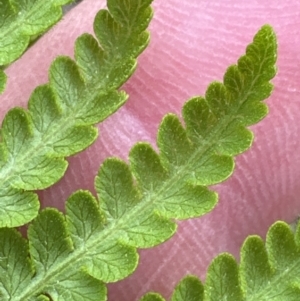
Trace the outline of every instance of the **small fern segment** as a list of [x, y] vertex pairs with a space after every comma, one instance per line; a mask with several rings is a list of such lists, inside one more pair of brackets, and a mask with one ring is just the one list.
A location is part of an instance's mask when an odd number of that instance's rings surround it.
[[[88, 191], [78, 191], [67, 200], [65, 217], [58, 211], [50, 208], [43, 210], [29, 227], [28, 234], [29, 242], [24, 241], [16, 230], [8, 228], [0, 229], [0, 262], [2, 269], [0, 275], [0, 300], [36, 300], [50, 296], [55, 301], [73, 300], [81, 299], [94, 301], [106, 300], [104, 283], [119, 281], [134, 271], [138, 262], [137, 248], [151, 247], [163, 242], [172, 236], [176, 230], [174, 219], [183, 219], [203, 215], [212, 209], [217, 201], [217, 194], [209, 190], [206, 186], [226, 179], [232, 172], [234, 166], [232, 156], [251, 146], [252, 134], [246, 130], [245, 126], [262, 118], [266, 112], [266, 107], [259, 102], [271, 92], [269, 81], [275, 74], [274, 64], [276, 59], [276, 40], [272, 29], [268, 26], [264, 26], [255, 37], [253, 43], [248, 46], [246, 55], [240, 59], [237, 67], [230, 67], [226, 73], [225, 80], [230, 87], [214, 82], [208, 89], [207, 96], [210, 102], [203, 98], [195, 98], [186, 103], [183, 109], [183, 114], [187, 127], [183, 127], [177, 116], [169, 114], [163, 120], [158, 133], [159, 155], [148, 143], [138, 143], [130, 151], [128, 164], [117, 158], [109, 158], [103, 162], [95, 181], [98, 201]], [[180, 296], [188, 293], [183, 289], [178, 289], [173, 300], [180, 300]], [[79, 290], [90, 282], [91, 290]], [[161, 300], [159, 295], [153, 294], [149, 297]]]
[[[2, 124], [0, 152], [0, 227], [13, 227], [22, 225], [33, 219], [38, 213], [39, 204], [36, 194], [29, 191], [49, 187], [62, 177], [67, 167], [66, 157], [81, 151], [94, 142], [98, 134], [97, 129], [92, 125], [102, 121], [117, 110], [127, 99], [127, 95], [122, 91], [117, 90], [132, 74], [136, 67], [136, 58], [148, 44], [149, 34], [145, 30], [152, 17], [151, 0], [132, 0], [128, 1], [118, 0], [108, 0], [108, 6], [112, 11], [100, 10], [95, 19], [94, 28], [98, 41], [92, 35], [84, 34], [77, 39], [75, 47], [75, 62], [67, 57], [58, 57], [51, 65], [49, 75], [50, 83], [36, 88], [30, 98], [27, 111], [20, 108], [14, 108], [7, 113]], [[124, 9], [124, 13], [120, 16], [120, 9]]]
[[[172, 295], [171, 300], [172, 301], [202, 301], [204, 296], [204, 288], [201, 282], [197, 277], [189, 275], [182, 279], [177, 285]], [[152, 292], [148, 293], [141, 298], [140, 301], [165, 301], [165, 299], [160, 295], [156, 293]]]
[[6, 84], [7, 80], [7, 77], [3, 70], [2, 71], [0, 67], [0, 95], [5, 89]]
[[[233, 256], [227, 253], [221, 254], [215, 258], [209, 266], [204, 287], [194, 276], [189, 276], [182, 280], [176, 288], [171, 301], [186, 301], [190, 300], [205, 301], [274, 301], [295, 301], [300, 300], [300, 278], [299, 274], [300, 264], [300, 226], [298, 225], [295, 235], [287, 224], [279, 221], [272, 225], [268, 232], [265, 245], [260, 236], [249, 236], [245, 241], [241, 250], [241, 261], [239, 266]], [[141, 299], [143, 301], [162, 301], [165, 299], [155, 299], [156, 294], [150, 293]]]
[[2, 0], [1, 5], [0, 41], [0, 65], [4, 66], [9, 64], [18, 58], [26, 50], [31, 39], [44, 32], [50, 27], [61, 19], [62, 15], [62, 6], [73, 1], [71, 0], [50, 0], [46, 1], [42, 0]]

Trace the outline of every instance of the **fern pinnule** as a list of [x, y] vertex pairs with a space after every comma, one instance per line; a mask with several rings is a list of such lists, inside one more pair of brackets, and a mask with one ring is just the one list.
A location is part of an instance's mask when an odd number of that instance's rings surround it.
[[[71, 2], [73, 0], [45, 0], [2, 0], [0, 7], [1, 12], [0, 25], [0, 66], [4, 66], [8, 65], [20, 57], [29, 45], [31, 41], [35, 40], [39, 36], [60, 20], [62, 16], [62, 6]], [[3, 70], [0, 70], [0, 94], [4, 91], [6, 80]]]
[[0, 95], [5, 89], [7, 79], [7, 75], [5, 74], [3, 70], [0, 69]]

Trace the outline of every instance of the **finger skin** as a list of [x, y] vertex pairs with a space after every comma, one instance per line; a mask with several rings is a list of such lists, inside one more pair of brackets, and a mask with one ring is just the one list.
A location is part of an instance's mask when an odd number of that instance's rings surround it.
[[[63, 203], [70, 193], [80, 188], [93, 190], [93, 180], [102, 161], [108, 156], [120, 156], [125, 160], [131, 146], [137, 141], [144, 140], [155, 143], [157, 129], [162, 116], [168, 112], [179, 113], [184, 102], [193, 95], [203, 95], [208, 84], [214, 80], [221, 80], [226, 68], [244, 53], [246, 45], [250, 43], [254, 35], [263, 24], [268, 23], [274, 27], [278, 37], [278, 75], [273, 81], [275, 87], [274, 92], [267, 102], [271, 112], [262, 122], [250, 128], [255, 132], [255, 141], [251, 150], [237, 157], [235, 174], [227, 181], [215, 187], [220, 195], [220, 201], [213, 211], [201, 218], [180, 222], [177, 234], [164, 244], [149, 250], [140, 250], [140, 263], [136, 272], [125, 280], [109, 286], [109, 300], [135, 301], [148, 290], [156, 290], [169, 297], [173, 287], [186, 273], [193, 273], [204, 279], [207, 267], [213, 257], [223, 251], [231, 252], [238, 257], [239, 248], [247, 235], [252, 234], [264, 235], [271, 224], [280, 218], [289, 222], [300, 212], [300, 157], [299, 153], [300, 111], [300, 37], [299, 33], [300, 3], [295, 0], [253, 1], [155, 0], [154, 5], [155, 13], [151, 28], [151, 44], [140, 58], [138, 70], [123, 88], [131, 95], [128, 103], [116, 113], [100, 125], [100, 136], [96, 143], [84, 152], [69, 159], [70, 165], [65, 177], [58, 183], [40, 194], [43, 205], [63, 208]], [[86, 31], [91, 32], [93, 15], [103, 6], [103, 1], [86, 0], [68, 14], [65, 18], [18, 61], [8, 69], [9, 85], [1, 100], [1, 118], [8, 109], [17, 105], [25, 106], [32, 90], [36, 85], [47, 81], [47, 71], [51, 60], [58, 54], [67, 54], [72, 56], [75, 37]]]

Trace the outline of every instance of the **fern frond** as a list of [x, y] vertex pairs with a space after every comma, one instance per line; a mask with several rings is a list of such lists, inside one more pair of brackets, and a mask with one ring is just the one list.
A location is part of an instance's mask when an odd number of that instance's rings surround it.
[[[203, 301], [271, 301], [296, 301], [300, 300], [300, 278], [299, 274], [300, 264], [300, 226], [298, 225], [295, 236], [287, 224], [279, 221], [272, 225], [268, 232], [265, 244], [259, 236], [252, 235], [246, 239], [241, 249], [241, 261], [239, 266], [233, 256], [227, 253], [221, 254], [215, 258], [209, 266], [206, 278], [206, 282], [204, 286], [195, 276], [188, 276], [182, 280], [177, 286], [171, 299], [173, 301], [188, 301], [192, 300]], [[164, 301], [159, 294], [149, 293], [140, 300], [147, 301], [155, 300]], [[162, 299], [156, 299], [152, 296], [157, 296]], [[179, 292], [183, 292], [179, 297]], [[189, 297], [194, 295], [196, 298]]]
[[[62, 6], [73, 1], [71, 0], [46, 0], [48, 1], [40, 0], [2, 0], [0, 4], [0, 66], [5, 66], [13, 62], [21, 56], [28, 46], [32, 39], [34, 39], [39, 35], [43, 33], [60, 20], [62, 16]], [[0, 74], [0, 94], [4, 91], [6, 79]]]
[[51, 65], [49, 75], [50, 83], [36, 88], [30, 98], [27, 111], [20, 108], [15, 108], [9, 111], [3, 120], [1, 132], [0, 157], [0, 227], [12, 227], [22, 225], [33, 219], [38, 214], [39, 204], [36, 194], [30, 191], [48, 187], [60, 179], [63, 175], [67, 167], [67, 162], [64, 157], [72, 155], [86, 148], [95, 141], [98, 134], [96, 128], [92, 125], [102, 121], [117, 110], [127, 99], [125, 92], [116, 90], [131, 76], [136, 67], [136, 58], [148, 44], [149, 34], [145, 30], [152, 16], [151, 0], [108, 0], [108, 7], [110, 11], [100, 10], [95, 19], [94, 28], [98, 41], [91, 34], [84, 34], [76, 40], [75, 51], [76, 62], [67, 57], [58, 57]]
[[[167, 115], [163, 120], [158, 133], [159, 155], [147, 143], [139, 143], [132, 148], [129, 157], [130, 165], [116, 158], [110, 158], [103, 162], [95, 181], [99, 202], [88, 191], [77, 191], [66, 201], [66, 217], [57, 210], [48, 208], [42, 211], [29, 227], [27, 243], [15, 229], [0, 229], [0, 254], [1, 258], [0, 289], [1, 300], [12, 300], [25, 301], [50, 296], [54, 300], [106, 300], [104, 283], [118, 281], [133, 272], [138, 262], [137, 247], [144, 248], [159, 244], [171, 237], [176, 230], [176, 225], [173, 219], [183, 219], [202, 215], [211, 210], [217, 202], [217, 195], [205, 186], [224, 180], [230, 175], [233, 169], [233, 156], [249, 147], [252, 140], [252, 134], [244, 127], [261, 119], [268, 109], [260, 101], [271, 93], [272, 87], [269, 81], [275, 74], [276, 48], [276, 40], [273, 30], [268, 26], [264, 26], [256, 35], [252, 44], [248, 46], [245, 56], [241, 57], [237, 66], [231, 66], [227, 71], [224, 78], [225, 84], [217, 83], [210, 84], [205, 98], [195, 98], [187, 102], [183, 109], [183, 116], [188, 128], [184, 129], [176, 115]], [[89, 281], [90, 289], [80, 290]]]

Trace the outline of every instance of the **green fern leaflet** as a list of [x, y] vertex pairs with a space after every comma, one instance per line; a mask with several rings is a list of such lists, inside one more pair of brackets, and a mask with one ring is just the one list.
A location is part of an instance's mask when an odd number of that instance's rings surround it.
[[[172, 295], [171, 300], [172, 301], [204, 301], [204, 288], [202, 284], [198, 278], [194, 276], [188, 276], [184, 278], [183, 278], [180, 282], [176, 287]], [[165, 299], [160, 295], [156, 293], [150, 292], [152, 293], [148, 293], [139, 300], [141, 301], [165, 301]], [[217, 301], [221, 301], [221, 298], [220, 300]]]
[[94, 30], [98, 40], [86, 33], [77, 39], [75, 47], [75, 58], [76, 62], [67, 57], [58, 57], [51, 65], [49, 75], [50, 83], [36, 88], [30, 98], [27, 111], [20, 108], [14, 108], [7, 113], [2, 124], [0, 150], [0, 227], [16, 227], [29, 222], [38, 214], [39, 202], [36, 194], [30, 191], [48, 187], [55, 183], [64, 175], [67, 165], [65, 158], [83, 150], [93, 143], [97, 137], [98, 131], [93, 125], [102, 121], [113, 113], [126, 102], [128, 97], [126, 93], [117, 89], [133, 74], [137, 63], [136, 58], [142, 52], [149, 42], [149, 33], [145, 31], [152, 17], [151, 0], [132, 0], [128, 1], [118, 0], [109, 0], [108, 5], [109, 10], [100, 10], [95, 19]]
[[62, 10], [61, 6], [72, 2], [72, 0], [50, 0], [46, 1], [42, 0], [2, 0], [0, 4], [1, 15], [0, 28], [0, 66], [4, 66], [9, 64], [18, 58], [26, 49], [31, 39], [47, 30], [51, 26], [57, 22], [62, 16]]
[[[72, 0], [3, 0], [0, 3], [0, 66], [5, 66], [11, 63], [21, 56], [28, 46], [31, 40], [34, 40], [37, 36], [42, 34], [54, 24], [60, 20], [62, 16], [62, 10], [61, 6], [70, 3]], [[3, 70], [0, 70], [0, 94], [5, 90], [6, 77], [2, 75]]]
[[147, 143], [137, 143], [129, 153], [129, 165], [117, 158], [109, 158], [102, 164], [95, 182], [98, 201], [87, 191], [76, 191], [66, 202], [66, 216], [55, 209], [44, 209], [28, 228], [28, 241], [24, 240], [16, 230], [8, 228], [0, 229], [0, 259], [1, 257], [0, 290], [1, 300], [43, 300], [49, 296], [55, 301], [80, 300], [97, 301], [106, 300], [106, 288], [104, 283], [114, 282], [126, 277], [135, 270], [138, 262], [138, 254], [136, 248], [147, 248], [162, 243], [173, 235], [176, 230], [174, 219], [185, 219], [202, 215], [212, 210], [217, 201], [217, 194], [206, 187], [230, 177], [234, 167], [233, 156], [249, 148], [252, 142], [252, 133], [244, 127], [263, 119], [268, 109], [261, 101], [270, 95], [273, 86], [268, 82], [277, 73], [274, 66], [276, 59], [276, 40], [273, 30], [268, 26], [264, 26], [256, 35], [252, 44], [247, 47], [246, 54], [239, 59], [238, 65], [229, 67], [224, 77], [224, 84], [214, 82], [208, 87], [206, 98], [200, 97], [191, 99], [183, 107], [183, 118], [187, 127], [185, 129], [177, 116], [169, 114], [162, 120], [157, 137], [159, 154]]
[[7, 77], [3, 70], [0, 69], [0, 95], [4, 90], [6, 85]]

